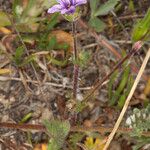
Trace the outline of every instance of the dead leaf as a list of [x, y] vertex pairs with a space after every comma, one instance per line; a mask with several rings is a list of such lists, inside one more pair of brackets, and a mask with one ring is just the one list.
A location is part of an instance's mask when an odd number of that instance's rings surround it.
[[12, 53], [14, 52], [16, 48], [14, 46], [14, 42], [16, 38], [17, 35], [13, 34], [15, 35], [12, 34], [11, 35], [7, 35], [3, 37], [2, 42], [2, 44], [5, 46], [7, 53], [13, 52]]
[[0, 69], [0, 75], [3, 74], [7, 74], [12, 73], [12, 70], [8, 69]]
[[34, 145], [36, 146], [32, 149], [35, 150], [47, 150], [47, 146], [48, 147], [46, 143], [42, 143], [44, 144], [40, 144]]
[[0, 27], [0, 32], [2, 32], [4, 34], [11, 34], [12, 32], [8, 29], [4, 27]]
[[52, 31], [50, 34], [50, 36], [56, 36], [57, 41], [59, 44], [66, 43], [68, 44], [70, 48], [69, 47], [69, 52], [71, 52], [72, 54], [73, 48], [73, 36], [70, 34], [64, 31], [60, 30], [55, 30], [57, 31]]

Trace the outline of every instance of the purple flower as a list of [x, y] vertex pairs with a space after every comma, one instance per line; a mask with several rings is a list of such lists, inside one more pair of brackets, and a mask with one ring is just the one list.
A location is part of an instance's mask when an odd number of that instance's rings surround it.
[[55, 0], [59, 3], [57, 4], [52, 7], [48, 9], [48, 13], [62, 12], [60, 13], [62, 14], [73, 14], [75, 11], [77, 6], [87, 3], [87, 0]]

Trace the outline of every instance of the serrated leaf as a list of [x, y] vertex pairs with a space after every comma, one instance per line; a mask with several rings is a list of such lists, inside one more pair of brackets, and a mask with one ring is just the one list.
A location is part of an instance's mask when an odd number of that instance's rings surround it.
[[11, 22], [8, 17], [6, 13], [2, 11], [0, 11], [0, 27], [9, 26], [11, 25]]
[[118, 0], [108, 0], [108, 1], [99, 7], [97, 11], [96, 11], [94, 15], [95, 17], [98, 16], [106, 15], [110, 12], [108, 11], [112, 11], [117, 3], [120, 1]]
[[96, 17], [92, 18], [90, 18], [89, 23], [89, 25], [93, 28], [98, 32], [100, 32], [104, 30], [106, 26], [106, 24], [98, 18]]
[[132, 40], [135, 42], [141, 40], [145, 40], [143, 41], [148, 40], [149, 40], [150, 36], [150, 9], [149, 7], [148, 11], [143, 19], [138, 22], [134, 27], [132, 34]]
[[54, 120], [50, 122], [46, 120], [44, 121], [44, 125], [45, 125], [48, 132], [51, 136], [51, 139], [49, 145], [49, 149], [51, 150], [54, 146], [56, 150], [59, 148], [61, 148], [65, 139], [68, 134], [70, 130], [70, 125], [68, 121], [64, 121]]
[[69, 137], [69, 142], [73, 148], [73, 149], [77, 149], [77, 143], [80, 142], [85, 135], [84, 133], [72, 133]]

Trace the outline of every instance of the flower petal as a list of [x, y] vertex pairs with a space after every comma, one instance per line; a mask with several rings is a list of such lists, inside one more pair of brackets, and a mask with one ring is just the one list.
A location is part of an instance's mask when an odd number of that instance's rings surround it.
[[48, 13], [52, 13], [59, 12], [61, 11], [62, 7], [59, 3], [58, 5], [54, 5], [54, 6], [48, 9]]
[[71, 5], [75, 5], [76, 4], [76, 0], [71, 0]]
[[75, 6], [71, 6], [69, 9], [65, 9], [67, 8], [61, 10], [61, 14], [73, 14], [75, 11]]
[[59, 1], [60, 4], [67, 8], [67, 7], [71, 5], [71, 1], [69, 0], [56, 0]]
[[65, 5], [64, 0], [57, 0], [57, 1], [61, 6], [65, 7]]
[[76, 2], [75, 1], [75, 6], [79, 6], [80, 5], [88, 3], [87, 2], [87, 0], [75, 0]]

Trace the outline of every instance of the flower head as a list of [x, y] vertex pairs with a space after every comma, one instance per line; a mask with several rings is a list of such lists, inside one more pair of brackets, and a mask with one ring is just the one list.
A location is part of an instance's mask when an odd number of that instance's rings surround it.
[[76, 9], [77, 6], [87, 3], [87, 0], [57, 0], [58, 4], [57, 4], [52, 7], [48, 9], [48, 13], [62, 12], [60, 13], [62, 14], [71, 14], [75, 13]]

